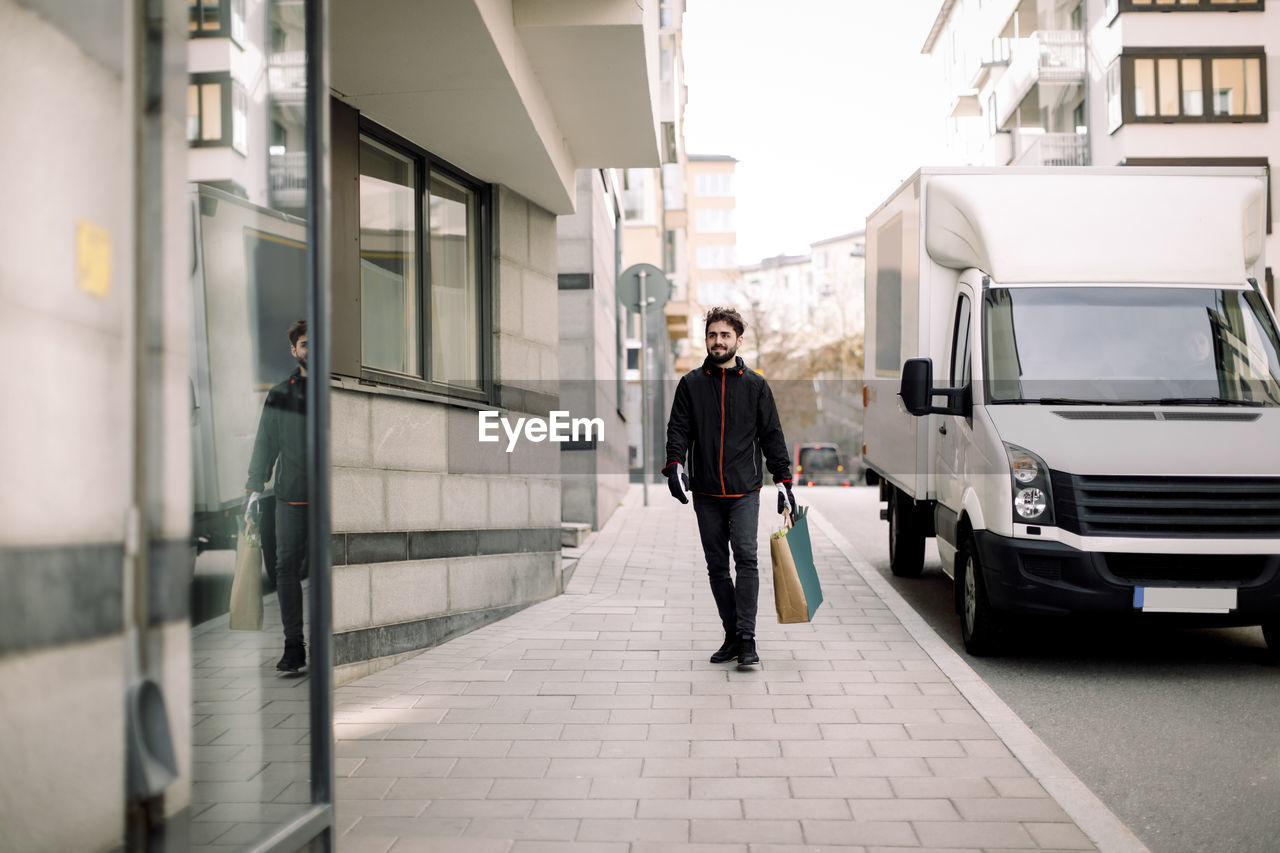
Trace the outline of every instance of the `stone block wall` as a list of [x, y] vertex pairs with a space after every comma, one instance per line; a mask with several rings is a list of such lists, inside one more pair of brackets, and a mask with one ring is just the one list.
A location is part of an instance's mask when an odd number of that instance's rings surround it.
[[505, 418], [542, 417], [558, 407], [559, 378], [555, 216], [502, 187], [496, 198], [492, 342], [498, 406], [436, 399], [390, 389], [334, 388], [332, 442], [332, 498], [335, 658], [337, 683], [366, 674], [409, 652], [426, 648], [560, 592], [560, 454], [557, 444], [522, 441], [508, 454], [505, 433], [497, 444], [478, 442], [479, 410], [495, 409]]

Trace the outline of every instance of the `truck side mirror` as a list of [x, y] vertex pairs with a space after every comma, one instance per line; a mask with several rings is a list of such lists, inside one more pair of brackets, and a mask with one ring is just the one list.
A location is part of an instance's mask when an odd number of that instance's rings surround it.
[[908, 412], [915, 416], [930, 414], [932, 390], [932, 361], [928, 358], [913, 358], [907, 360], [903, 365], [899, 395], [902, 399]]
[[[932, 361], [928, 358], [912, 358], [904, 362], [899, 393], [908, 412], [915, 416], [934, 414], [958, 415], [967, 417], [971, 416], [972, 406], [969, 387], [957, 388], [933, 388]], [[937, 407], [932, 405], [933, 396], [945, 395], [947, 401], [945, 406]]]

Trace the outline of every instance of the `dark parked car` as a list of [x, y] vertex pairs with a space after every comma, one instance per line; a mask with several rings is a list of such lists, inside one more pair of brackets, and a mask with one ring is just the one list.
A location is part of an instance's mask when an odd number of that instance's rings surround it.
[[851, 474], [846, 471], [837, 443], [800, 443], [795, 446], [795, 469], [794, 479], [796, 484], [809, 486], [822, 485], [851, 486]]

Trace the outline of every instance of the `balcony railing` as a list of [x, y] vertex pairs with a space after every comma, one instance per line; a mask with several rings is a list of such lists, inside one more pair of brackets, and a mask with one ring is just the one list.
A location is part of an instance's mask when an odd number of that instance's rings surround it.
[[299, 96], [305, 94], [306, 84], [306, 51], [284, 51], [270, 54], [268, 62], [269, 85], [272, 94], [277, 96], [294, 94]]
[[998, 37], [993, 39], [981, 58], [981, 65], [989, 67], [998, 66], [1007, 66], [1011, 60], [1013, 39], [1009, 38]]
[[296, 207], [305, 202], [307, 182], [307, 152], [287, 152], [282, 154], [272, 154], [269, 158], [269, 180], [271, 197], [274, 204], [286, 207]]
[[995, 99], [997, 107], [996, 127], [1003, 127], [1013, 112], [1036, 85], [1070, 86], [1083, 84], [1086, 73], [1084, 42], [1083, 33], [1078, 31], [1037, 31], [1028, 38], [1011, 40], [1011, 57], [1008, 68], [995, 84]]
[[1066, 83], [1081, 82], [1086, 72], [1084, 34], [1080, 31], [1041, 31], [1033, 34], [1032, 39], [1037, 45], [1039, 52], [1039, 77], [1042, 82], [1055, 82]]
[[1013, 160], [1014, 165], [1062, 166], [1085, 166], [1090, 165], [1088, 138], [1085, 134], [1067, 133], [1016, 133], [1015, 141], [1018, 151]]

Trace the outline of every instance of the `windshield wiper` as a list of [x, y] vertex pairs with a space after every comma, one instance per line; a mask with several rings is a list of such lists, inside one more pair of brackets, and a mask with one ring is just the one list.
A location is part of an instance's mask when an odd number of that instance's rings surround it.
[[1036, 399], [1024, 399], [1016, 402], [1029, 403], [1034, 403], [1042, 405], [1094, 405], [1129, 406], [1150, 404], [1154, 401], [1147, 400], [1113, 400], [1091, 399], [1059, 397], [1044, 397]]
[[1212, 397], [1170, 397], [1162, 398], [1157, 401], [1148, 401], [1162, 405], [1205, 405], [1263, 407], [1268, 405], [1266, 401], [1228, 398], [1214, 396]]
[[1266, 401], [1237, 399], [1217, 397], [1170, 397], [1154, 399], [1094, 399], [1059, 397], [1042, 397], [1040, 398], [1024, 398], [1004, 400], [993, 400], [992, 403], [1014, 404], [1122, 406], [1144, 406], [1161, 405], [1165, 406], [1186, 405], [1203, 405], [1265, 407], [1269, 405]]

